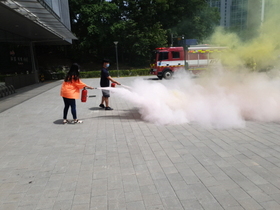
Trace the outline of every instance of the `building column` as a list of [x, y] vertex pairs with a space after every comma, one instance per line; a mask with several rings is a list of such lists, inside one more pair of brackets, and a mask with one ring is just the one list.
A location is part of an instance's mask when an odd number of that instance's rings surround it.
[[37, 72], [35, 61], [34, 45], [32, 41], [30, 43], [30, 54], [31, 58], [32, 72], [34, 72], [34, 78], [35, 76], [34, 80], [35, 78], [35, 83], [39, 83], [38, 70]]

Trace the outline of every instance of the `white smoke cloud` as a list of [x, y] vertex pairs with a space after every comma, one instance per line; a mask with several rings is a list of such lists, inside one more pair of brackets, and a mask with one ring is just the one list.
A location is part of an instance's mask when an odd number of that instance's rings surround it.
[[217, 128], [228, 128], [233, 127], [237, 128], [244, 127], [246, 120], [253, 120], [267, 122], [276, 121], [280, 121], [280, 82], [279, 78], [270, 78], [264, 73], [257, 73], [247, 72], [239, 73], [218, 71], [221, 73], [210, 74], [205, 77], [193, 78], [188, 74], [181, 70], [176, 73], [174, 79], [170, 80], [155, 81], [139, 79], [134, 80], [130, 89], [120, 88], [114, 89], [114, 92], [124, 99], [129, 101], [137, 107], [143, 120], [160, 125], [190, 123], [194, 122], [206, 126], [211, 126]]

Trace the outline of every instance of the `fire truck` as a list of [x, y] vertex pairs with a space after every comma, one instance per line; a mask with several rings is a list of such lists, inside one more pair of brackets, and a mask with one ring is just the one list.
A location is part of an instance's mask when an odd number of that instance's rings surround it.
[[202, 71], [207, 69], [209, 66], [214, 64], [218, 62], [219, 53], [220, 53], [226, 49], [226, 47], [217, 47], [206, 45], [193, 45], [184, 49], [183, 47], [168, 47], [156, 48], [154, 52], [152, 57], [151, 68], [151, 74], [156, 76], [160, 79], [164, 78], [167, 79], [171, 79], [174, 72], [175, 71], [180, 68], [184, 68], [194, 74], [197, 74]]

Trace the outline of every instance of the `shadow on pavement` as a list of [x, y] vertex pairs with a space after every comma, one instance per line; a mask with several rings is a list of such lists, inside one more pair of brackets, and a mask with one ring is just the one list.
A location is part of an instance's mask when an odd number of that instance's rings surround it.
[[56, 120], [52, 123], [56, 124], [60, 124], [63, 125], [63, 120], [61, 119], [57, 120]]
[[100, 118], [115, 119], [120, 119], [133, 120], [131, 119], [138, 121], [142, 121], [141, 116], [140, 118], [140, 114], [139, 116], [124, 114], [126, 115], [110, 115], [98, 116], [94, 118]]
[[[92, 107], [88, 109], [94, 111], [98, 110], [102, 110], [102, 108], [98, 107]], [[103, 108], [103, 110], [104, 110], [104, 109]]]
[[[89, 109], [90, 110], [100, 110], [108, 113], [109, 112], [113, 112], [114, 114], [114, 111], [122, 112], [124, 113], [120, 113], [113, 115], [115, 114], [110, 115], [96, 116], [83, 118], [80, 120], [91, 119], [101, 118], [114, 119], [125, 119], [129, 120], [134, 119], [132, 120], [142, 121], [141, 116], [137, 110], [138, 109], [122, 110], [118, 110], [116, 109], [112, 111], [108, 111], [102, 110], [103, 109], [97, 107], [94, 107]], [[62, 121], [61, 122], [62, 124]]]
[[[97, 116], [81, 118], [81, 120], [92, 119], [100, 118], [115, 119], [120, 119], [133, 120], [131, 119], [138, 121], [144, 121], [141, 118], [141, 116], [137, 110], [138, 109], [133, 109], [127, 110], [123, 109], [125, 110], [120, 110], [106, 111], [107, 112], [120, 111], [124, 113], [113, 115], [113, 114], [111, 115]], [[58, 119], [58, 120], [53, 121], [53, 124], [62, 125], [64, 125], [62, 119]], [[102, 110], [101, 108], [97, 107], [91, 107], [93, 108], [89, 108], [89, 110]], [[73, 125], [75, 124], [69, 123], [67, 124], [71, 124]], [[104, 111], [105, 113], [105, 110], [103, 110]]]
[[[66, 125], [64, 124], [62, 119], [57, 119], [59, 120], [55, 120], [53, 123], [53, 124], [62, 125]], [[65, 124], [72, 125], [81, 124], [83, 123], [74, 123], [70, 122], [73, 120], [69, 120], [69, 122]], [[86, 119], [85, 117], [84, 119], [80, 119], [82, 120]]]
[[157, 78], [144, 78], [144, 80], [160, 80]]

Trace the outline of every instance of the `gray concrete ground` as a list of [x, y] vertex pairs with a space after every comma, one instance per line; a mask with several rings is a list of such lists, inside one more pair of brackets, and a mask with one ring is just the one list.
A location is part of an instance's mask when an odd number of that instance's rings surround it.
[[[111, 210], [116, 209], [139, 210], [171, 209], [202, 210], [280, 210], [280, 125], [276, 123], [247, 122], [245, 129], [206, 129], [196, 124], [189, 124], [161, 126], [143, 121], [133, 105], [112, 95], [111, 100], [113, 111], [104, 111], [98, 107], [101, 95], [100, 90], [89, 90], [89, 94], [96, 94], [97, 98], [89, 98], [85, 104], [77, 100], [78, 117], [83, 120], [84, 124], [62, 124], [63, 101], [59, 95], [61, 80], [52, 83], [35, 85], [21, 90], [16, 94], [0, 100], [1, 114], [0, 133], [0, 209], [7, 210]], [[84, 82], [95, 87], [99, 86], [99, 79], [83, 79]], [[129, 85], [134, 78], [118, 78], [121, 83]]]

